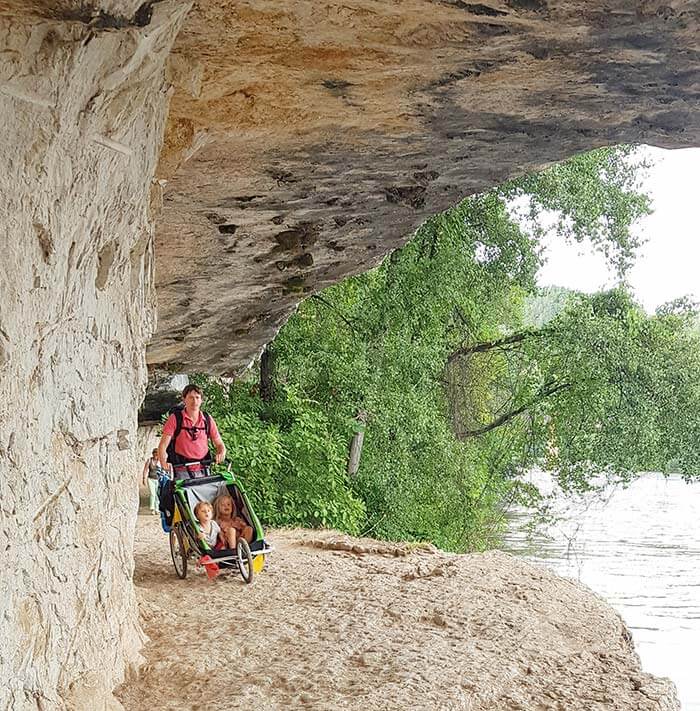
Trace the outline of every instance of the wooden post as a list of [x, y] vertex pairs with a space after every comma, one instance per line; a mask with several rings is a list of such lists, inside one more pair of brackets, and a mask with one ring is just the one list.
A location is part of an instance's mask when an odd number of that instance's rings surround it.
[[348, 475], [353, 477], [358, 473], [364, 437], [364, 424], [366, 421], [366, 413], [363, 411], [359, 411], [356, 419], [362, 426], [360, 430], [354, 434], [350, 444], [350, 450], [347, 468]]

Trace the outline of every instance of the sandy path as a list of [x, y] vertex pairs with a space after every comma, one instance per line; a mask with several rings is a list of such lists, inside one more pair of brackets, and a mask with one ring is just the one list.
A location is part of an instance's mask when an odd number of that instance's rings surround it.
[[144, 650], [146, 661], [138, 677], [124, 684], [116, 693], [127, 711], [238, 709], [287, 711], [291, 709], [355, 709], [365, 711], [417, 709], [607, 711], [652, 711], [678, 709], [671, 683], [642, 673], [622, 622], [610, 608], [586, 589], [502, 553], [461, 556], [349, 538], [333, 532], [271, 531], [267, 537], [276, 547], [265, 570], [248, 586], [235, 576], [208, 581], [202, 573], [192, 574], [184, 581], [175, 578], [166, 538], [155, 519], [141, 514], [137, 525], [135, 578], [144, 629], [150, 639]]

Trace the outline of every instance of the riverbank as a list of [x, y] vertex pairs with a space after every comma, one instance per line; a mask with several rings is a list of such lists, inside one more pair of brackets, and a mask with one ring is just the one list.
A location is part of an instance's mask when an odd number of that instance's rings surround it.
[[498, 551], [480, 555], [453, 555], [427, 547], [405, 546], [351, 538], [331, 532], [271, 531], [268, 537], [276, 547], [269, 559], [269, 567], [248, 587], [237, 576], [209, 581], [200, 573], [182, 582], [174, 576], [167, 541], [155, 518], [140, 514], [137, 525], [135, 582], [143, 627], [150, 640], [142, 651], [146, 660], [140, 672], [116, 691], [126, 711], [231, 708], [267, 710], [312, 709], [404, 710], [408, 708], [477, 711], [533, 711], [537, 709], [576, 711], [675, 711], [679, 708], [671, 682], [642, 673], [627, 630], [618, 615], [603, 601], [582, 586]]
[[700, 711], [700, 680], [697, 673], [696, 648], [700, 633], [700, 532], [696, 526], [700, 516], [700, 482], [687, 483], [681, 476], [656, 473], [641, 474], [627, 486], [608, 486], [604, 490], [575, 497], [557, 491], [547, 474], [532, 471], [529, 481], [552, 495], [548, 503], [552, 522], [532, 532], [532, 515], [525, 511], [513, 511], [503, 549], [528, 561], [544, 565], [558, 575], [580, 581], [601, 596], [620, 613], [632, 633], [636, 648], [645, 670], [656, 675], [670, 677], [675, 683], [683, 711]]

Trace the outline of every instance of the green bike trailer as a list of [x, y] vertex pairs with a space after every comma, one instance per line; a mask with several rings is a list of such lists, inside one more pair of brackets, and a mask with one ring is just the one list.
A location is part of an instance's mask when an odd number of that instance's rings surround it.
[[[264, 539], [262, 527], [238, 478], [230, 472], [192, 479], [172, 480], [169, 484], [172, 506], [168, 520], [163, 517], [163, 528], [168, 532], [172, 559], [177, 576], [182, 579], [186, 578], [188, 570], [188, 561], [194, 560], [205, 567], [208, 572], [239, 572], [246, 583], [251, 583], [255, 574], [261, 572], [265, 565], [266, 555], [273, 549]], [[223, 493], [232, 497], [239, 515], [253, 529], [253, 538], [250, 544], [242, 537], [237, 541], [236, 549], [215, 549], [199, 538], [200, 528], [193, 509], [200, 501], [212, 502]]]

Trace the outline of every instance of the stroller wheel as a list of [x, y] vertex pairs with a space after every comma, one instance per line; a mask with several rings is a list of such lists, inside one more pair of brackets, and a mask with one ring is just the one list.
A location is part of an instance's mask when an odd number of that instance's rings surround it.
[[236, 548], [238, 568], [243, 579], [246, 583], [251, 583], [253, 578], [254, 573], [252, 556], [249, 545], [245, 539], [242, 538], [238, 540]]
[[182, 533], [179, 525], [175, 525], [170, 531], [169, 538], [171, 554], [176, 574], [181, 579], [186, 578], [187, 572], [187, 555]]

